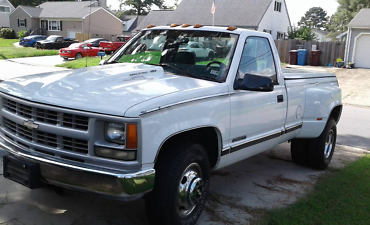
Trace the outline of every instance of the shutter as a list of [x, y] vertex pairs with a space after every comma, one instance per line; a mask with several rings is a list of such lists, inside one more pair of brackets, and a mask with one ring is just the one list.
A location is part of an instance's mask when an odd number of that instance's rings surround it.
[[24, 19], [25, 23], [25, 27], [27, 27], [27, 21], [28, 20]]
[[62, 21], [60, 21], [60, 31], [62, 31]]
[[20, 20], [18, 18], [18, 27], [20, 27]]
[[45, 20], [45, 26], [46, 26], [45, 30], [48, 30], [48, 20]]

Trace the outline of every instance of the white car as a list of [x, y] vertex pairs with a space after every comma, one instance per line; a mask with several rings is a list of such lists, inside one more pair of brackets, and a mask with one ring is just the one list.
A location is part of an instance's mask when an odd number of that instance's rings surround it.
[[181, 44], [180, 47], [179, 51], [190, 52], [194, 53], [196, 57], [197, 58], [209, 60], [213, 60], [215, 55], [214, 51], [211, 49], [206, 47], [198, 42], [187, 42], [189, 43]]
[[[250, 30], [221, 27], [165, 27], [147, 28], [132, 39], [100, 66], [80, 69], [39, 74], [7, 80], [0, 83], [0, 147], [9, 152], [9, 156], [4, 156], [4, 177], [31, 188], [37, 188], [42, 183], [109, 196], [129, 201], [145, 197], [148, 220], [151, 224], [170, 225], [186, 224], [194, 225], [202, 212], [210, 189], [210, 172], [236, 163], [272, 148], [281, 143], [291, 141], [292, 160], [296, 163], [318, 169], [325, 169], [331, 161], [335, 150], [338, 123], [342, 112], [341, 91], [335, 74], [292, 70], [283, 72], [278, 52], [271, 35]], [[221, 42], [229, 41], [232, 46], [211, 62], [197, 63], [192, 52], [203, 57], [213, 52], [198, 43], [186, 41], [188, 37], [208, 39], [214, 47]], [[150, 34], [153, 40], [165, 37], [163, 51], [146, 51], [142, 44], [145, 34]]]

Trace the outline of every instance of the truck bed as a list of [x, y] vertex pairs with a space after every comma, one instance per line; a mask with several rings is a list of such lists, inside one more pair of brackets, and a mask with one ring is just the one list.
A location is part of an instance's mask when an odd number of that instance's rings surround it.
[[322, 72], [315, 70], [304, 69], [306, 70], [299, 69], [287, 68], [285, 69], [283, 69], [284, 77], [285, 80], [291, 80], [310, 79], [330, 78], [336, 78], [335, 74], [332, 73]]

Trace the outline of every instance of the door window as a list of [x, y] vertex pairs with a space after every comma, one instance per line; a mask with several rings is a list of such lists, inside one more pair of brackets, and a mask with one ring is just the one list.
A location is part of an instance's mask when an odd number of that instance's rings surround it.
[[255, 37], [249, 37], [246, 42], [244, 48], [243, 53], [239, 67], [238, 72], [238, 79], [244, 79], [245, 74], [249, 74], [269, 77], [273, 80], [274, 84], [278, 84], [277, 80], [277, 76], [275, 64], [273, 54], [271, 47], [267, 38]]

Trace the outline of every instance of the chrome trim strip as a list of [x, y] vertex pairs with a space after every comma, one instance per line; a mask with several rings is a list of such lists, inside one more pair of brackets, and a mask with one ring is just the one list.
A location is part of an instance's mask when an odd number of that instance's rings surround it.
[[281, 134], [281, 131], [277, 131], [279, 132], [276, 132], [262, 136], [261, 136], [257, 138], [252, 139], [245, 142], [241, 143], [231, 146], [231, 148], [239, 147], [239, 146], [255, 141], [266, 138], [266, 137], [273, 136], [277, 134]]
[[164, 109], [179, 105], [189, 103], [194, 101], [198, 101], [210, 98], [226, 96], [226, 95], [230, 96], [232, 94], [228, 93], [225, 93], [221, 94], [212, 95], [201, 97], [191, 99], [178, 102], [169, 104], [167, 105], [161, 106], [151, 109], [144, 111], [141, 112], [140, 116], [143, 115], [147, 114]]

